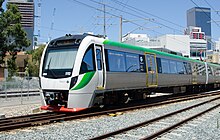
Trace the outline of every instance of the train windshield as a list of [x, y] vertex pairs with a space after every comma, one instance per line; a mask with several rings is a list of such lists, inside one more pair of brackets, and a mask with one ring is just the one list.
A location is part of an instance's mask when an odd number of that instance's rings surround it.
[[71, 76], [74, 65], [77, 52], [78, 49], [76, 48], [67, 48], [51, 49], [49, 48], [46, 52], [44, 62], [42, 73], [42, 74], [44, 77], [53, 78], [62, 78], [69, 77]]

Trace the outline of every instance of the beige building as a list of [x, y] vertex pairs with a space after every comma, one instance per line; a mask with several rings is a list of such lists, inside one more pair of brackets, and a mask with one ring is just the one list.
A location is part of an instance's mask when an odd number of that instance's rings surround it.
[[[18, 67], [18, 74], [22, 76], [23, 74], [24, 76], [25, 68], [26, 64], [28, 59], [31, 59], [32, 56], [27, 54], [24, 52], [18, 52], [16, 60], [16, 63]], [[4, 80], [4, 73], [5, 65], [4, 65], [0, 67], [0, 80]], [[5, 62], [6, 61], [12, 57], [9, 55], [8, 54], [5, 58]]]
[[218, 41], [215, 41], [215, 43], [213, 51], [208, 52], [207, 57], [207, 62], [211, 62], [220, 64], [220, 37]]
[[216, 63], [220, 63], [219, 59], [220, 57], [219, 58], [219, 53], [218, 52], [214, 52], [211, 54], [207, 54], [207, 57], [206, 62]]

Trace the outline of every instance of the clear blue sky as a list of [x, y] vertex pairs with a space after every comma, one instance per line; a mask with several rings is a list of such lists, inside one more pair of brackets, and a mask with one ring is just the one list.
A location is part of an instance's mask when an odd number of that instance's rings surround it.
[[[106, 22], [107, 26], [106, 29], [107, 35], [111, 40], [118, 41], [119, 29], [119, 20], [118, 16], [122, 15], [123, 19], [132, 20], [132, 22], [123, 23], [123, 34], [133, 31], [133, 33], [145, 33], [151, 36], [160, 36], [164, 34], [183, 34], [183, 31], [186, 26], [186, 11], [191, 8], [199, 6], [202, 7], [210, 7], [212, 11], [211, 15], [213, 20], [220, 21], [220, 13], [219, 11], [219, 15], [213, 10], [220, 10], [220, 0], [193, 0], [197, 5], [196, 5], [190, 0], [78, 0], [85, 4], [81, 4], [74, 0], [42, 0], [41, 11], [41, 17], [40, 28], [39, 28], [37, 24], [35, 26], [35, 34], [38, 34], [37, 29], [40, 29], [40, 36], [39, 41], [44, 42], [48, 41], [48, 37], [54, 38], [62, 36], [68, 33], [74, 34], [75, 33], [88, 32], [92, 32], [95, 34], [103, 34], [103, 12], [96, 9], [103, 10], [103, 5], [98, 3], [106, 3]], [[220, 36], [220, 28], [214, 23], [212, 23], [212, 38], [216, 41]], [[37, 5], [38, 0], [35, 0], [36, 11], [36, 15], [38, 14], [38, 10]], [[131, 6], [136, 8], [128, 9], [125, 5]], [[145, 18], [149, 18], [154, 21], [142, 20]], [[138, 25], [143, 25], [143, 28], [138, 28]], [[53, 29], [51, 29], [52, 21], [53, 23]], [[54, 8], [56, 9], [53, 17]], [[162, 19], [164, 19], [170, 22], [167, 22]], [[37, 18], [35, 22], [38, 23]], [[111, 12], [111, 15], [107, 14]], [[219, 24], [220, 26], [220, 22], [216, 22]], [[125, 4], [123, 7], [122, 3]]]

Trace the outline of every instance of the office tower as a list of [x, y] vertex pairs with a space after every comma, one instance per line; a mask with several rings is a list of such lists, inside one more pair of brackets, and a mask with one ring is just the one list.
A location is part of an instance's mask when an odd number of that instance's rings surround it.
[[27, 38], [31, 41], [31, 45], [27, 48], [25, 49], [28, 50], [32, 50], [33, 48], [33, 44], [34, 28], [34, 0], [8, 0], [8, 3], [17, 5], [18, 8], [21, 14], [22, 19], [21, 20], [21, 24], [23, 28], [26, 32], [27, 34]]
[[211, 10], [210, 8], [198, 7], [193, 7], [195, 8], [190, 8], [192, 9], [187, 10], [187, 27], [192, 26], [197, 27], [201, 27], [203, 33], [204, 32], [205, 32], [206, 38], [208, 42], [207, 45], [207, 49], [210, 50], [212, 49], [211, 40]]

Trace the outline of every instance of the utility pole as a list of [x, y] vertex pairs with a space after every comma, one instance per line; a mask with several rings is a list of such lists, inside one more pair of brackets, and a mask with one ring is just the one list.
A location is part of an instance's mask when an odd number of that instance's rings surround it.
[[[131, 22], [143, 20], [153, 21], [155, 19], [146, 18], [138, 20], [123, 20], [122, 16], [120, 16], [119, 19], [119, 42], [122, 42], [122, 30], [123, 22]], [[140, 29], [140, 27], [137, 28], [133, 30], [132, 31], [132, 32], [138, 29]], [[148, 27], [148, 29], [149, 29], [149, 28]], [[130, 33], [131, 33], [131, 32], [130, 31]]]
[[104, 18], [104, 27], [103, 25], [104, 29], [102, 30], [104, 31], [103, 35], [104, 33], [104, 38], [106, 38], [106, 13], [105, 4], [103, 4], [103, 8]]
[[98, 16], [96, 17], [99, 18], [103, 18], [103, 24], [96, 24], [98, 25], [102, 25], [103, 27], [103, 35], [105, 39], [107, 37], [107, 33], [106, 28], [108, 25], [113, 25], [111, 24], [107, 24], [106, 22], [106, 18], [113, 18], [111, 17], [106, 17], [106, 5], [103, 3], [102, 2], [103, 7], [100, 11], [104, 12], [103, 13], [103, 16], [102, 17]]
[[120, 16], [119, 21], [120, 19], [119, 24], [119, 42], [122, 42], [122, 19], [123, 21], [122, 16]]
[[40, 28], [41, 24], [40, 26], [41, 22], [41, 0], [38, 0], [38, 16], [37, 14], [38, 18], [37, 22], [38, 30], [38, 37], [40, 37]]
[[54, 23], [54, 19], [56, 11], [56, 8], [54, 8], [53, 11], [52, 19], [51, 26], [50, 30], [49, 35], [48, 41], [51, 41], [51, 33], [53, 29]]

